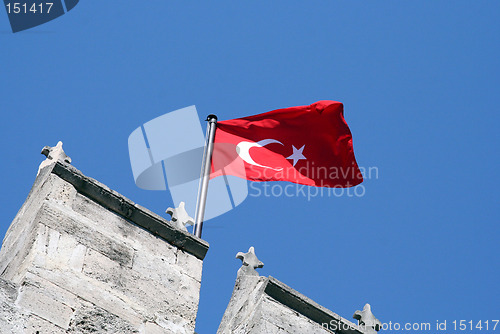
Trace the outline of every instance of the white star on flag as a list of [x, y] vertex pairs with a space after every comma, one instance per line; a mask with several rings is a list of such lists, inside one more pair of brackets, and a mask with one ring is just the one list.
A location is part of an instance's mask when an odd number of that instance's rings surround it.
[[293, 150], [293, 154], [286, 158], [287, 159], [293, 159], [293, 167], [299, 160], [303, 159], [305, 160], [307, 159], [302, 153], [305, 147], [305, 145], [304, 145], [299, 149], [298, 149], [293, 145], [292, 144]]

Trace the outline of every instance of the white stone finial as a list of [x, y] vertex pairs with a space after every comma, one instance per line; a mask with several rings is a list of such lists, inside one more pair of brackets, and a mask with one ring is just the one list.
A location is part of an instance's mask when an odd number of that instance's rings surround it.
[[238, 276], [243, 275], [259, 276], [258, 272], [255, 269], [264, 267], [264, 263], [259, 260], [256, 255], [253, 246], [249, 248], [247, 253], [238, 252], [235, 258], [242, 260], [242, 265], [238, 272]]
[[63, 144], [60, 140], [55, 147], [46, 146], [42, 149], [41, 154], [45, 155], [47, 158], [40, 164], [37, 175], [39, 174], [40, 170], [49, 165], [54, 164], [59, 161], [60, 162], [70, 164], [72, 159], [68, 156], [67, 156], [62, 147]]
[[194, 225], [194, 219], [188, 215], [187, 211], [185, 209], [185, 202], [181, 201], [178, 208], [173, 208], [169, 207], [166, 211], [166, 213], [171, 215], [172, 216], [172, 220], [171, 220], [176, 226], [182, 230], [187, 231], [186, 225]]
[[358, 325], [364, 328], [365, 333], [369, 334], [373, 334], [380, 330], [382, 325], [380, 321], [373, 315], [370, 304], [366, 303], [362, 311], [357, 310], [352, 317], [358, 321]]

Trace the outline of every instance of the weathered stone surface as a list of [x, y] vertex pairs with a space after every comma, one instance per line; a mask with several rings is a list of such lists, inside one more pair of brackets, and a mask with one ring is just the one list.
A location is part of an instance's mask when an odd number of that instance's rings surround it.
[[0, 278], [0, 304], [2, 308], [10, 306], [7, 304], [13, 304], [17, 298], [18, 292], [18, 287], [14, 284]]
[[180, 250], [177, 252], [176, 265], [180, 268], [181, 272], [196, 280], [196, 281], [201, 282], [202, 272], [202, 260], [199, 259], [184, 251]]
[[267, 278], [263, 277], [250, 275], [250, 276], [241, 275], [237, 278], [231, 299], [225, 312], [217, 333], [231, 333], [239, 331], [246, 327], [248, 321], [246, 320], [251, 319], [258, 306], [267, 282]]
[[164, 334], [166, 333], [166, 329], [165, 329], [162, 327], [161, 327], [155, 323], [151, 322], [146, 322], [139, 332], [142, 334]]
[[193, 324], [188, 322], [181, 316], [177, 316], [161, 316], [157, 317], [155, 321], [168, 333], [183, 334], [193, 333], [195, 331], [190, 328]]
[[158, 255], [152, 254], [148, 252], [138, 250], [135, 254], [133, 263], [132, 268], [134, 271], [139, 272], [144, 276], [150, 279], [155, 280], [161, 282], [166, 281], [165, 274], [163, 274], [171, 269], [169, 268], [177, 268], [176, 263], [176, 251], [168, 251]]
[[[196, 312], [199, 296], [200, 283], [192, 278], [183, 274], [172, 264], [169, 269], [162, 272], [160, 276], [154, 278], [144, 276], [141, 272], [129, 269], [119, 265], [97, 252], [90, 250], [87, 254], [83, 273], [103, 283], [121, 299], [128, 301], [129, 305], [135, 305], [136, 310], [148, 319], [167, 318], [160, 323], [168, 328], [172, 326], [179, 327], [181, 322], [183, 326], [187, 326], [186, 331], [194, 330], [194, 324], [196, 317]], [[178, 323], [174, 323], [173, 319], [180, 317]]]
[[32, 268], [31, 271], [35, 274], [46, 279], [59, 286], [63, 286], [67, 290], [76, 295], [80, 298], [87, 301], [112, 313], [139, 327], [143, 321], [143, 317], [127, 299], [123, 299], [118, 296], [118, 292], [112, 289], [103, 283], [89, 277], [82, 273], [64, 270], [49, 270], [42, 268]]
[[[244, 333], [256, 333], [277, 334], [284, 334], [287, 332], [286, 331], [272, 323], [269, 322], [263, 319], [262, 319], [258, 322], [252, 322], [247, 328], [239, 329], [233, 333], [243, 334]], [[310, 334], [307, 332], [302, 332], [305, 333]]]
[[65, 165], [60, 163], [56, 163], [53, 168], [53, 172], [60, 177], [74, 186], [80, 193], [102, 205], [104, 207], [118, 214], [167, 241], [178, 248], [186, 251], [201, 259], [203, 259], [208, 249], [208, 244], [195, 236], [177, 228], [165, 219], [132, 201], [95, 180], [85, 176], [75, 168], [70, 165]]
[[61, 198], [60, 193], [61, 179], [51, 173], [51, 168], [47, 167], [40, 174], [36, 179], [28, 197], [16, 216], [8, 230], [3, 241], [0, 253], [0, 272], [4, 278], [19, 282], [15, 277], [20, 278], [22, 275], [20, 268], [28, 255], [37, 237], [38, 231], [38, 223], [35, 219], [39, 212], [40, 207], [45, 203], [53, 198]]
[[83, 266], [83, 262], [86, 250], [86, 247], [81, 244], [71, 235], [67, 233], [62, 233], [47, 226], [39, 223], [38, 237], [30, 256], [34, 259], [31, 261], [26, 261], [26, 265], [33, 265], [48, 268], [67, 268], [68, 270], [81, 271]]
[[265, 295], [261, 302], [260, 308], [260, 312], [254, 321], [258, 323], [263, 322], [283, 331], [285, 333], [298, 333], [323, 334], [328, 333], [321, 325], [306, 317], [300, 313], [296, 312], [273, 299]]
[[18, 296], [18, 286], [12, 283], [6, 281], [0, 278], [0, 333], [21, 333], [24, 326], [24, 323], [26, 316], [25, 312], [15, 304]]
[[72, 205], [72, 210], [86, 218], [89, 223], [95, 228], [104, 231], [118, 240], [131, 245], [135, 249], [149, 246], [148, 251], [153, 251], [158, 244], [164, 244], [166, 248], [178, 249], [165, 241], [158, 242], [160, 238], [154, 235], [150, 232], [141, 228], [114, 212], [109, 210], [96, 202], [81, 194], [78, 193]]
[[44, 334], [63, 334], [67, 333], [65, 330], [57, 326], [52, 323], [41, 318], [35, 315], [30, 315], [27, 320], [23, 331], [18, 333], [29, 334], [37, 334], [35, 333]]
[[44, 295], [48, 298], [67, 306], [72, 309], [75, 309], [80, 305], [78, 297], [74, 294], [62, 288], [43, 278], [32, 273], [28, 272], [25, 277], [23, 282], [21, 286], [21, 291], [30, 289], [38, 292]]
[[67, 333], [77, 334], [100, 333], [115, 333], [126, 334], [139, 333], [138, 329], [130, 323], [107, 311], [94, 305], [85, 302], [75, 313], [75, 315], [72, 319]]
[[68, 306], [58, 301], [57, 301], [45, 294], [43, 288], [26, 284], [21, 287], [18, 303], [18, 305], [29, 312], [58, 326], [65, 329], [68, 327], [70, 319], [74, 311]]
[[39, 222], [55, 230], [71, 235], [81, 244], [88, 248], [92, 248], [104, 253], [114, 261], [126, 266], [131, 266], [134, 252], [133, 248], [125, 243], [117, 240], [113, 235], [109, 235], [106, 231], [100, 230], [96, 227], [84, 217], [79, 215], [63, 206], [53, 203], [48, 202], [41, 207], [39, 217]]
[[65, 181], [57, 177], [52, 176], [49, 181], [50, 190], [46, 196], [46, 199], [59, 204], [67, 206], [71, 206], [77, 195], [77, 190], [72, 185]]

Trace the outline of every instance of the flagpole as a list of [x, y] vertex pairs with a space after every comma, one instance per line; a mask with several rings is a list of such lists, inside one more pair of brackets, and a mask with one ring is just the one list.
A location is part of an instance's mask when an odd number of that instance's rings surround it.
[[201, 238], [206, 201], [208, 190], [209, 178], [211, 167], [211, 162], [214, 145], [214, 141], [217, 124], [217, 116], [212, 114], [207, 116], [206, 122], [208, 121], [206, 133], [206, 140], [203, 157], [200, 178], [196, 210], [195, 223], [193, 227], [193, 232], [197, 237]]

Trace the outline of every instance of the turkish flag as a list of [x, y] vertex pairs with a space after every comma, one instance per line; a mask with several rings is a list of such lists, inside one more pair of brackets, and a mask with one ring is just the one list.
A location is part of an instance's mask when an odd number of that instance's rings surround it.
[[355, 159], [351, 133], [343, 116], [343, 104], [335, 101], [320, 101], [310, 105], [280, 109], [257, 115], [236, 119], [218, 122], [216, 131], [212, 163], [211, 178], [223, 175], [231, 175], [253, 181], [288, 181], [309, 186], [326, 187], [351, 187], [361, 183], [363, 178]]

